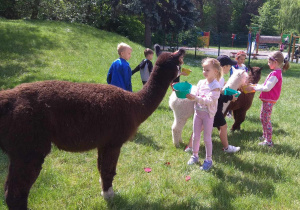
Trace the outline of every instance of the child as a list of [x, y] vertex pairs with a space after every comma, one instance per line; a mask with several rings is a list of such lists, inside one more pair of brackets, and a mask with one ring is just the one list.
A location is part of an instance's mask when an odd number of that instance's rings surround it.
[[282, 69], [286, 71], [289, 67], [289, 64], [287, 60], [285, 60], [283, 54], [279, 51], [272, 53], [268, 60], [268, 64], [271, 70], [273, 70], [268, 76], [263, 85], [257, 85], [254, 87], [249, 86], [247, 89], [250, 91], [254, 90], [257, 91], [262, 91], [259, 98], [263, 101], [260, 117], [263, 129], [263, 136], [259, 138], [263, 141], [258, 145], [273, 147], [272, 134], [272, 130], [271, 117], [272, 109], [274, 105], [280, 97], [282, 82]]
[[240, 51], [236, 54], [235, 59], [238, 62], [236, 63], [238, 64], [234, 65], [233, 66], [230, 70], [230, 76], [232, 75], [235, 70], [239, 69], [246, 70], [244, 71], [248, 72], [248, 68], [246, 67], [244, 63], [246, 58], [246, 53], [242, 51]]
[[108, 72], [107, 77], [107, 83], [110, 84], [114, 85], [128, 91], [132, 91], [131, 74], [132, 76], [131, 69], [128, 62], [127, 62], [130, 58], [131, 57], [132, 49], [130, 46], [125, 43], [120, 43], [117, 48], [120, 58], [119, 58], [113, 62]]
[[146, 59], [145, 59], [132, 71], [132, 75], [138, 71], [140, 71], [141, 78], [143, 85], [145, 85], [149, 78], [153, 68], [153, 65], [151, 61], [153, 58], [154, 53], [151, 49], [147, 48], [146, 50], [145, 48], [144, 54]]
[[[225, 103], [229, 101], [236, 101], [238, 97], [235, 97], [236, 94], [232, 96], [229, 96], [221, 94], [218, 100], [218, 104], [217, 111], [214, 117], [214, 120], [213, 127], [217, 127], [219, 131], [219, 134], [222, 145], [223, 143], [223, 148], [224, 152], [229, 153], [234, 153], [239, 151], [241, 147], [236, 147], [228, 144], [227, 129], [227, 125], [226, 121], [222, 112], [223, 107], [223, 103]], [[238, 63], [235, 61], [231, 60], [228, 56], [224, 55], [220, 55], [217, 59], [220, 63], [223, 73], [224, 74], [228, 74], [232, 65], [236, 65]], [[191, 137], [189, 144], [185, 150], [186, 152], [191, 151], [192, 151], [192, 139]], [[224, 85], [224, 78], [222, 77], [219, 82], [221, 87], [221, 89]]]
[[193, 125], [193, 144], [192, 142], [193, 150], [193, 154], [188, 162], [189, 165], [199, 162], [198, 155], [201, 135], [202, 125], [204, 132], [203, 130], [204, 141], [206, 149], [206, 158], [204, 161], [203, 165], [200, 169], [205, 171], [209, 170], [212, 166], [212, 142], [211, 137], [213, 125], [214, 116], [217, 110], [217, 106], [218, 100], [220, 93], [221, 88], [219, 82], [218, 82], [222, 76], [222, 70], [219, 61], [211, 58], [208, 58], [203, 61], [203, 74], [206, 80], [200, 80], [197, 85], [196, 95], [190, 94], [185, 95], [189, 100], [196, 101], [195, 105], [195, 109]]
[[[227, 129], [227, 125], [226, 121], [222, 112], [223, 108], [223, 103], [227, 103], [229, 101], [233, 101], [233, 102], [237, 100], [236, 94], [231, 96], [220, 94], [220, 96], [218, 100], [218, 106], [216, 114], [215, 114], [213, 127], [217, 127], [219, 131], [220, 140], [223, 145], [223, 150], [227, 153], [234, 153], [239, 151], [241, 147], [236, 147], [228, 144]], [[228, 74], [232, 65], [236, 65], [238, 63], [236, 62], [231, 60], [228, 56], [224, 55], [222, 55], [217, 58], [218, 62], [219, 61], [223, 71], [223, 74]], [[221, 89], [224, 85], [224, 80], [223, 76], [220, 80]]]

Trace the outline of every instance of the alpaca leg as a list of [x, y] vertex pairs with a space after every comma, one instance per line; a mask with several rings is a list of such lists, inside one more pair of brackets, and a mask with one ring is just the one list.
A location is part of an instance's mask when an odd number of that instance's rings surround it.
[[233, 131], [238, 130], [240, 130], [240, 126], [244, 121], [246, 116], [246, 112], [242, 109], [237, 109], [239, 110], [234, 110], [233, 112], [235, 121], [233, 125], [232, 126], [231, 130]]
[[179, 143], [182, 143], [182, 132], [183, 128], [187, 121], [190, 116], [184, 116], [178, 117], [180, 116], [175, 116], [175, 112], [174, 114], [174, 121], [172, 127], [172, 131], [173, 143], [177, 148], [179, 145]]
[[5, 185], [5, 194], [6, 202], [10, 210], [11, 209], [16, 209], [20, 210], [22, 209], [27, 210], [27, 202], [30, 189], [36, 180], [42, 168], [42, 165], [44, 161], [45, 155], [36, 153], [31, 153], [26, 155], [10, 157], [10, 161], [9, 170], [7, 178]]
[[108, 199], [114, 196], [113, 188], [112, 187], [112, 183], [113, 179], [116, 174], [116, 167], [118, 160], [120, 152], [120, 147], [107, 147], [101, 150], [98, 150], [98, 169], [100, 173], [101, 177], [102, 192], [100, 193], [103, 195], [104, 199]]

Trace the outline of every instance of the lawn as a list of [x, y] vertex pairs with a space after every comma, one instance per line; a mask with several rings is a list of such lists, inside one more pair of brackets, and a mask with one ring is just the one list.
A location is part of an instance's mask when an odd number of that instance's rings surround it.
[[[190, 155], [184, 152], [184, 144], [176, 149], [172, 142], [171, 127], [174, 115], [168, 106], [168, 99], [172, 89], [169, 89], [164, 99], [156, 111], [140, 126], [136, 136], [122, 147], [114, 182], [115, 198], [107, 202], [100, 196], [99, 173], [97, 169], [97, 151], [93, 150], [85, 153], [72, 153], [61, 151], [53, 145], [51, 153], [47, 156], [40, 175], [31, 190], [28, 204], [30, 209], [131, 209], [240, 209], [300, 209], [300, 163], [299, 156], [300, 146], [298, 142], [300, 136], [298, 129], [300, 124], [299, 113], [300, 65], [292, 64], [290, 69], [284, 73], [282, 96], [274, 107], [272, 118], [275, 147], [271, 148], [258, 147], [258, 138], [261, 134], [261, 124], [259, 118], [261, 103], [256, 94], [252, 107], [247, 113], [246, 121], [242, 125], [242, 130], [234, 133], [229, 133], [229, 143], [242, 148], [237, 154], [224, 154], [216, 129], [213, 133], [213, 154], [214, 168], [208, 172], [201, 171], [197, 165], [187, 166]], [[12, 88], [20, 83], [51, 79], [81, 82], [106, 83], [106, 76], [109, 66], [118, 56], [116, 50], [117, 44], [122, 41], [132, 45], [133, 51], [130, 64], [133, 69], [143, 58], [143, 46], [133, 43], [121, 36], [82, 25], [55, 22], [31, 21], [8, 21], [0, 18], [0, 85], [2, 89]], [[202, 56], [195, 57], [192, 50], [186, 55], [183, 66], [194, 71], [187, 77], [180, 79], [195, 84], [202, 78], [201, 62]], [[0, 183], [4, 184], [7, 173], [8, 157], [0, 151]], [[252, 66], [263, 66], [261, 84], [269, 73], [266, 60], [251, 61]], [[183, 131], [183, 142], [187, 143], [192, 130], [192, 119], [189, 120]], [[132, 79], [134, 92], [140, 90], [142, 86], [139, 74], [135, 74]], [[3, 190], [0, 190], [0, 209], [7, 209]], [[205, 156], [205, 148], [202, 140], [199, 155], [202, 162]], [[144, 172], [144, 167], [151, 167], [151, 173]], [[233, 123], [233, 119], [227, 119], [229, 128]], [[184, 180], [186, 176], [192, 177], [189, 181]]]

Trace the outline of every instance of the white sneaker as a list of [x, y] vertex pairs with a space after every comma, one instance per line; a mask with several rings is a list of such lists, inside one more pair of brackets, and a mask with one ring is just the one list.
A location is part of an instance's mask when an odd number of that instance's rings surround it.
[[187, 152], [192, 152], [193, 151], [192, 147], [189, 147], [187, 146], [184, 151]]
[[240, 149], [240, 147], [237, 147], [230, 145], [229, 144], [227, 149], [224, 149], [224, 152], [229, 153], [234, 153], [239, 151]]
[[260, 141], [264, 141], [266, 139], [262, 136], [260, 137], [259, 138]]
[[199, 158], [193, 155], [192, 155], [190, 159], [187, 164], [190, 165], [192, 165], [199, 162]]

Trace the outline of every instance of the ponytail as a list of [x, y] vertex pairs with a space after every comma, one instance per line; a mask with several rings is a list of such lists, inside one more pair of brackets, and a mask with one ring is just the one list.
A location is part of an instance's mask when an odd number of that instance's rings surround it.
[[290, 62], [286, 59], [284, 59], [284, 63], [283, 67], [282, 67], [284, 71], [288, 70], [290, 66], [289, 63]]
[[223, 73], [222, 69], [220, 69], [219, 71], [218, 69], [217, 77], [217, 81], [220, 81], [221, 77], [222, 79]]

